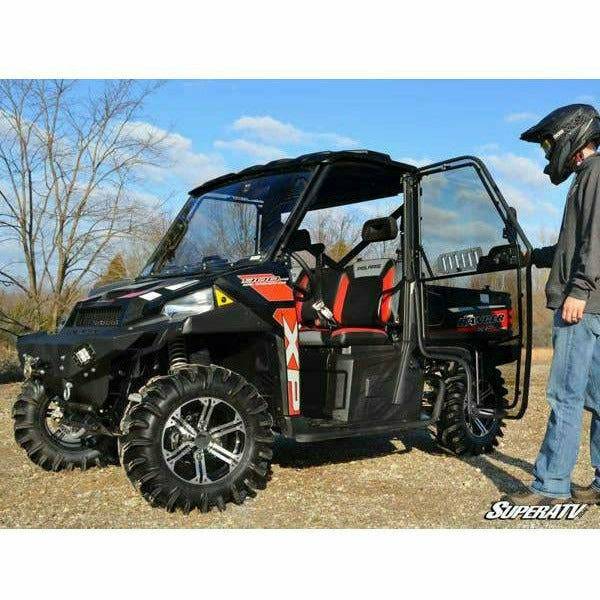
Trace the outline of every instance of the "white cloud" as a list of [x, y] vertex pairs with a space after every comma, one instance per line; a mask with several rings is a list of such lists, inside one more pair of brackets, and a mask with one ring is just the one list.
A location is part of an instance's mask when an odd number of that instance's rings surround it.
[[497, 153], [484, 156], [484, 161], [490, 167], [502, 193], [509, 204], [515, 208], [520, 214], [531, 215], [537, 214], [541, 211], [550, 212], [537, 198], [540, 193], [539, 189], [549, 187], [547, 177], [543, 172], [543, 165], [529, 158], [511, 153]]
[[576, 97], [576, 102], [581, 103], [586, 103], [590, 104], [596, 102], [596, 96], [587, 94], [583, 94]]
[[523, 213], [532, 214], [536, 209], [536, 204], [525, 192], [511, 184], [501, 181], [499, 183], [499, 187], [508, 204], [516, 209], [518, 213]]
[[179, 177], [189, 185], [196, 185], [223, 174], [227, 171], [223, 157], [217, 153], [210, 154], [195, 152], [193, 148], [192, 140], [178, 133], [170, 132], [145, 122], [132, 122], [127, 125], [128, 134], [141, 140], [150, 137], [162, 138], [162, 147], [167, 164], [166, 166], [158, 166], [150, 165], [143, 168], [144, 174], [156, 181], [164, 181], [173, 176]]
[[285, 151], [274, 146], [239, 138], [232, 140], [216, 140], [214, 143], [215, 148], [234, 151], [241, 152], [254, 157], [262, 161], [269, 161], [285, 157], [287, 155]]
[[435, 161], [427, 157], [416, 158], [412, 157], [402, 157], [398, 159], [397, 158], [398, 162], [404, 163], [418, 167], [422, 167], [426, 166], [435, 162]]
[[546, 212], [553, 216], [557, 216], [557, 217], [561, 215], [561, 211], [553, 204], [549, 202], [543, 202], [539, 204]]
[[520, 182], [527, 185], [542, 186], [546, 186], [548, 182], [546, 177], [543, 172], [543, 167], [539, 165], [534, 161], [528, 158], [510, 153], [495, 154], [484, 157], [485, 162], [490, 164], [497, 172], [511, 180]]
[[487, 143], [482, 145], [477, 148], [477, 152], [480, 153], [485, 153], [496, 152], [500, 150], [500, 148], [499, 144], [495, 143], [491, 142], [493, 143]]
[[252, 135], [264, 141], [279, 143], [288, 143], [297, 144], [301, 142], [303, 134], [302, 131], [292, 125], [281, 122], [269, 116], [257, 116], [255, 117], [247, 116], [236, 119], [231, 128], [236, 131], [241, 131]]
[[466, 218], [454, 211], [439, 208], [424, 203], [422, 229], [426, 239], [426, 249], [431, 249], [439, 253], [447, 250], [452, 246], [459, 246], [467, 240], [472, 244], [488, 245], [494, 240], [498, 239], [498, 229], [488, 222]]
[[232, 126], [233, 130], [267, 143], [297, 146], [310, 146], [314, 145], [325, 146], [330, 146], [337, 149], [357, 147], [358, 142], [352, 138], [334, 133], [321, 133], [304, 131], [289, 123], [285, 123], [267, 115], [265, 116], [244, 116], [237, 119]]
[[530, 112], [516, 112], [508, 114], [504, 117], [505, 122], [510, 123], [520, 122], [525, 121], [533, 121], [539, 119], [539, 117], [537, 114]]

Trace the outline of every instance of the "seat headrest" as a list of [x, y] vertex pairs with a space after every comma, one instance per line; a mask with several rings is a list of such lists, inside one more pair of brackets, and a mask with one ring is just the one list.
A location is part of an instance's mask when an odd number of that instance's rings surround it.
[[350, 266], [346, 268], [346, 272], [352, 277], [356, 279], [366, 277], [382, 277], [394, 264], [392, 260], [388, 258], [384, 258], [382, 259], [374, 259], [358, 260]]
[[309, 231], [306, 229], [298, 229], [291, 235], [286, 245], [287, 250], [291, 252], [309, 251], [312, 245]]

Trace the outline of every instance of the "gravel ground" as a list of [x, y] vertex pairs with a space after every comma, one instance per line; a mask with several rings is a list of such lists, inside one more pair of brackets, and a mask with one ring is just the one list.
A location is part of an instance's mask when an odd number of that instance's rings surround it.
[[[277, 444], [272, 478], [267, 489], [241, 507], [231, 506], [224, 512], [173, 514], [149, 507], [130, 485], [120, 467], [56, 474], [45, 472], [31, 464], [13, 440], [10, 412], [11, 403], [19, 387], [15, 384], [0, 386], [0, 528], [230, 528], [395, 528], [418, 527], [449, 528], [478, 527], [567, 527], [600, 528], [600, 508], [592, 507], [576, 522], [485, 521], [482, 516], [502, 494], [520, 489], [523, 481], [528, 481], [547, 418], [544, 389], [547, 372], [547, 355], [542, 355], [534, 365], [531, 407], [521, 422], [509, 422], [500, 447], [493, 455], [460, 459], [440, 454], [426, 432], [411, 432], [394, 438], [384, 437], [303, 445], [282, 441]], [[588, 483], [593, 473], [589, 465], [588, 438], [589, 416], [586, 415], [582, 449], [574, 478], [580, 484]]]

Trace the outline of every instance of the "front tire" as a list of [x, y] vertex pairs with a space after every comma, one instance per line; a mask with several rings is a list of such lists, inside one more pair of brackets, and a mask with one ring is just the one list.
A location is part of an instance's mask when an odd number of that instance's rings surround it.
[[127, 407], [122, 423], [122, 435], [119, 443], [121, 462], [129, 479], [151, 505], [165, 507], [170, 513], [180, 508], [184, 513], [196, 508], [207, 513], [214, 505], [223, 511], [229, 502], [240, 504], [266, 487], [273, 453], [272, 419], [265, 401], [254, 387], [238, 374], [217, 366], [189, 365], [167, 376], [154, 379], [140, 391], [142, 401], [132, 403]]
[[41, 468], [51, 471], [71, 470], [75, 468], [86, 470], [95, 466], [101, 467], [116, 462], [116, 446], [113, 439], [105, 437], [87, 436], [82, 428], [62, 422], [60, 410], [46, 393], [41, 383], [31, 380], [25, 382], [12, 410], [12, 417], [14, 421], [14, 434], [16, 442], [25, 450], [30, 460]]

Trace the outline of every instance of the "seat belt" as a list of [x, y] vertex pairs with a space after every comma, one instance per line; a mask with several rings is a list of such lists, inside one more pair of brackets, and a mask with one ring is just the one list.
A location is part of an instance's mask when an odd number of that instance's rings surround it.
[[331, 328], [335, 328], [339, 325], [335, 319], [332, 311], [327, 307], [322, 299], [314, 303], [312, 307], [318, 315], [324, 322], [327, 326]]
[[337, 323], [331, 310], [325, 303], [323, 299], [322, 289], [323, 273], [324, 265], [323, 258], [323, 254], [322, 252], [315, 256], [315, 278], [316, 288], [314, 292], [315, 301], [312, 305], [312, 307], [326, 326], [330, 328], [336, 328], [339, 324]]

